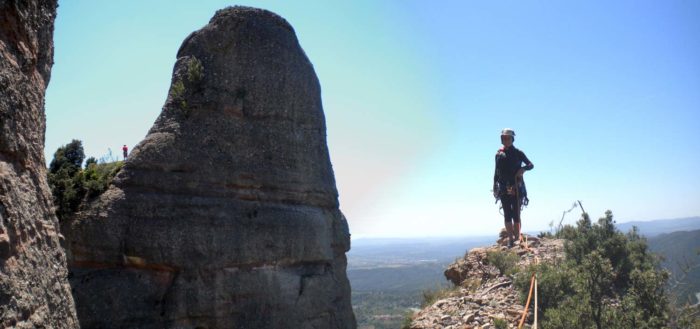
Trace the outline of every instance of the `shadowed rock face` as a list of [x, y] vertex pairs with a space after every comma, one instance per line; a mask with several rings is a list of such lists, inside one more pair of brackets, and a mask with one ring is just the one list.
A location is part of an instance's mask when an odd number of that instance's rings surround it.
[[43, 155], [45, 126], [44, 97], [53, 61], [53, 29], [56, 12], [56, 1], [0, 1], [0, 327], [27, 328], [45, 327], [58, 328], [77, 328], [77, 320], [67, 276], [66, 259], [59, 242], [58, 222], [52, 208], [51, 196], [46, 179], [46, 167]]
[[338, 208], [337, 191], [327, 148], [319, 83], [312, 66], [299, 45], [292, 27], [282, 18], [268, 11], [234, 6], [217, 12], [206, 27], [191, 34], [180, 47], [168, 98], [162, 112], [145, 139], [135, 148], [111, 187], [66, 227], [74, 293], [82, 327], [200, 328], [355, 328], [344, 254], [350, 249], [347, 222]]

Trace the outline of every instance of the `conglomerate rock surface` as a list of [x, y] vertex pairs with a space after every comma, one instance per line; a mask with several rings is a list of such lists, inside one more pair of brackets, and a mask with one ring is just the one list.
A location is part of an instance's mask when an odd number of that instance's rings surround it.
[[[507, 238], [501, 238], [496, 245], [483, 248], [473, 248], [462, 258], [449, 265], [444, 273], [446, 278], [455, 285], [455, 289], [443, 298], [437, 300], [412, 316], [411, 329], [443, 328], [448, 329], [494, 329], [497, 319], [505, 322], [507, 328], [517, 328], [523, 312], [524, 307], [521, 303], [519, 292], [514, 286], [512, 277], [508, 275], [502, 275], [496, 267], [488, 261], [488, 252], [512, 252], [518, 256], [515, 266], [520, 269], [524, 269], [534, 262], [543, 262], [554, 264], [563, 260], [564, 256], [564, 240], [558, 239], [527, 237], [527, 242], [511, 249], [507, 248]], [[530, 308], [524, 328], [529, 328], [532, 320], [532, 313]]]
[[218, 11], [208, 25], [190, 35], [181, 46], [174, 69], [170, 91], [164, 109], [143, 141], [135, 147], [112, 186], [65, 226], [74, 295], [81, 324], [84, 328], [348, 328], [356, 326], [350, 302], [350, 289], [346, 274], [346, 253], [350, 247], [348, 224], [339, 210], [337, 190], [326, 144], [326, 130], [319, 85], [313, 67], [298, 43], [293, 29], [284, 19], [268, 11], [242, 7], [232, 7]]
[[53, 61], [53, 30], [57, 1], [19, 1], [0, 1], [0, 326], [16, 328], [77, 328], [77, 318], [67, 278], [66, 258], [61, 246], [57, 219], [52, 208], [51, 196], [47, 182], [45, 160], [43, 155], [45, 126], [44, 97]]

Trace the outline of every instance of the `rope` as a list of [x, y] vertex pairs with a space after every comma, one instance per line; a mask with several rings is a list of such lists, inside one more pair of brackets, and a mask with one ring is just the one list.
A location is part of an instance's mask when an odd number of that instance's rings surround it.
[[535, 275], [535, 292], [534, 311], [534, 316], [533, 329], [537, 329], [538, 317], [538, 298], [537, 279]]
[[[524, 323], [533, 293], [533, 286], [534, 288], [534, 316], [533, 329], [537, 329], [538, 315], [537, 317], [538, 308], [537, 279], [536, 273], [533, 273], [531, 280], [531, 284], [526, 304], [522, 313], [520, 323], [519, 321], [518, 329], [521, 329]], [[539, 265], [539, 258], [536, 252], [529, 247], [527, 243], [527, 236], [520, 234], [520, 241], [524, 249], [534, 254], [534, 263]]]
[[524, 323], [526, 317], [533, 291], [533, 289], [535, 282], [535, 276], [534, 273], [531, 279], [531, 283], [529, 292], [526, 304], [522, 314], [521, 319], [518, 326], [518, 329], [521, 329]]

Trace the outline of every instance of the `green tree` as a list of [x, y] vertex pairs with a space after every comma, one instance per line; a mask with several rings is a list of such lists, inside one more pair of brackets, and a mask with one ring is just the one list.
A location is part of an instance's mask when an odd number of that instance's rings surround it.
[[67, 169], [72, 175], [81, 168], [85, 156], [82, 142], [74, 139], [69, 143], [58, 148], [54, 154], [54, 157], [49, 166], [49, 172], [55, 173], [62, 169]]
[[542, 327], [551, 328], [664, 328], [668, 322], [669, 304], [665, 289], [669, 276], [667, 272], [658, 269], [659, 261], [649, 252], [645, 239], [640, 237], [636, 229], [625, 235], [615, 228], [612, 212], [608, 211], [594, 225], [585, 212], [574, 228], [568, 225], [557, 232], [557, 236], [566, 240], [565, 247], [566, 260], [558, 264], [533, 266], [516, 277], [515, 284], [523, 296], [527, 296], [530, 276], [537, 272]]
[[75, 212], [78, 208], [84, 194], [83, 183], [83, 176], [81, 172], [81, 168], [84, 157], [85, 157], [82, 142], [74, 139], [69, 143], [58, 148], [54, 154], [54, 157], [49, 166], [48, 181], [52, 194], [56, 208], [56, 214], [59, 220], [63, 220], [70, 214]]
[[594, 251], [585, 257], [580, 267], [581, 271], [576, 272], [578, 275], [574, 283], [575, 289], [578, 296], [582, 296], [584, 301], [588, 304], [589, 308], [587, 313], [592, 319], [595, 324], [597, 329], [603, 329], [603, 313], [605, 306], [606, 298], [610, 297], [612, 289], [611, 285], [614, 276], [613, 272], [613, 268], [609, 259], [603, 257], [599, 251]]
[[92, 164], [97, 164], [97, 161], [95, 157], [89, 157], [85, 162], [85, 168], [87, 168]]

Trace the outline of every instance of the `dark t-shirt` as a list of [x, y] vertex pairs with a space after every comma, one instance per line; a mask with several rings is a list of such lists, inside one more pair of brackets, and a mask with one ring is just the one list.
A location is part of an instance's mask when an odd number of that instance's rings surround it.
[[[497, 153], [495, 158], [496, 162], [496, 166], [494, 178], [494, 183], [499, 182], [502, 186], [513, 185], [515, 184], [515, 176], [518, 170], [522, 168], [526, 170], [531, 170], [534, 166], [522, 151], [513, 146], [506, 149], [501, 148]], [[526, 163], [526, 167], [522, 167], [522, 163]]]

